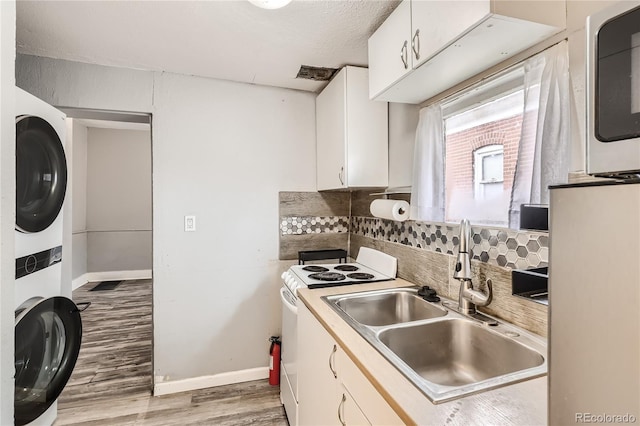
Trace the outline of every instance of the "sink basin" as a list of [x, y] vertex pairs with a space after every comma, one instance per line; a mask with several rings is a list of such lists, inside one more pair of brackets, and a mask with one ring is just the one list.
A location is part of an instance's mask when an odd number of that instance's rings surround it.
[[396, 291], [386, 291], [372, 292], [365, 294], [358, 294], [337, 298], [335, 303], [342, 311], [359, 323], [371, 326], [381, 326], [440, 317], [448, 314], [445, 309], [427, 302], [417, 295], [415, 290], [401, 289]]
[[496, 321], [490, 326], [460, 314], [448, 304], [438, 304], [427, 302], [417, 295], [416, 287], [361, 292], [321, 297], [332, 309], [435, 404], [542, 376], [547, 373], [546, 340], [512, 325]]
[[446, 386], [461, 386], [475, 383], [516, 372], [540, 366], [544, 363], [544, 357], [539, 353], [509, 338], [494, 332], [474, 322], [462, 318], [441, 321], [404, 327], [385, 329], [379, 333], [379, 340], [421, 377], [435, 384]]

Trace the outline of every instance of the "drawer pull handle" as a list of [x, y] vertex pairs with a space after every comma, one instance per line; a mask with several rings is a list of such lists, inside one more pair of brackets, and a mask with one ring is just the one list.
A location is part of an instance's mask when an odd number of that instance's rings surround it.
[[342, 395], [342, 399], [338, 407], [338, 419], [340, 423], [342, 426], [346, 426], [346, 422], [343, 420], [342, 411], [344, 411], [344, 405], [346, 401], [346, 397], [344, 393]]
[[404, 66], [404, 69], [408, 69], [408, 50], [407, 48], [408, 44], [407, 40], [405, 40], [401, 50], [401, 54], [400, 56]]
[[333, 344], [333, 348], [331, 353], [329, 357], [329, 367], [334, 376], [334, 378], [337, 378], [337, 373], [333, 365], [334, 359], [335, 359], [335, 355], [337, 350], [337, 346]]
[[419, 29], [416, 29], [415, 33], [412, 39], [412, 49], [414, 53], [416, 60], [420, 60], [420, 46]]

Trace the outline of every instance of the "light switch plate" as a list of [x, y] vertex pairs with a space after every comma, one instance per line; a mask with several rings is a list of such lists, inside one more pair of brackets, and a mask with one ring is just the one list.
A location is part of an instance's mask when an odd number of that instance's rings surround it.
[[192, 232], [196, 231], [196, 216], [193, 215], [189, 215], [184, 217], [184, 230], [187, 232]]

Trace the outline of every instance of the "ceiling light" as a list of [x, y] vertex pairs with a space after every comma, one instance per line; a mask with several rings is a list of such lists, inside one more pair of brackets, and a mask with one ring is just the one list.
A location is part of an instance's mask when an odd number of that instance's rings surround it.
[[247, 0], [251, 3], [261, 8], [268, 9], [276, 9], [281, 8], [289, 4], [293, 0]]

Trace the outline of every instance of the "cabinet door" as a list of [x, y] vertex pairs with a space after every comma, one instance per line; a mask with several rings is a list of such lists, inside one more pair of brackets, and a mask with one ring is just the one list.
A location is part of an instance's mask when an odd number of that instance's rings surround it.
[[299, 422], [301, 426], [312, 425], [325, 426], [338, 424], [337, 411], [340, 402], [339, 385], [338, 386], [336, 359], [339, 348], [333, 339], [303, 303], [298, 300], [298, 357], [299, 361], [298, 386]]
[[371, 424], [367, 418], [348, 391], [341, 385], [341, 399], [337, 413], [339, 424], [345, 426], [367, 426]]
[[360, 412], [364, 413], [368, 422], [374, 425], [403, 425], [404, 423], [371, 383], [344, 351], [339, 351], [337, 355], [337, 363], [340, 367], [340, 380], [343, 386], [351, 397], [353, 401], [357, 402], [357, 407]]
[[346, 180], [349, 187], [386, 187], [388, 183], [388, 103], [368, 100], [367, 89], [369, 78], [369, 71], [365, 68], [354, 67], [348, 66], [347, 71], [346, 101], [347, 107], [347, 155]]
[[316, 98], [316, 124], [317, 146], [317, 190], [324, 190], [346, 188], [346, 173], [345, 169], [346, 145], [346, 106], [345, 102], [346, 78], [346, 68], [343, 68]]
[[409, 72], [412, 68], [410, 39], [411, 35], [411, 0], [404, 0], [384, 22], [368, 40], [368, 55], [370, 72], [369, 89], [369, 97], [372, 99], [378, 95]]
[[411, 52], [414, 69], [433, 56], [489, 15], [490, 11], [490, 0], [471, 1], [467, 0], [449, 1], [436, 1], [412, 0], [411, 11]]

